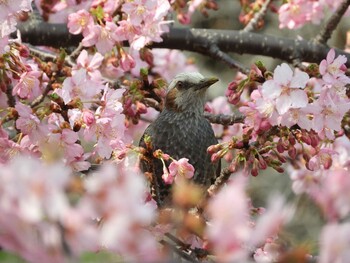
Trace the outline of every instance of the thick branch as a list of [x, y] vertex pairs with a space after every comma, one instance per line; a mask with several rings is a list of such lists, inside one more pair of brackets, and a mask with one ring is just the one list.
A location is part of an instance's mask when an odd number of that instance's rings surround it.
[[343, 16], [347, 10], [350, 4], [350, 0], [344, 0], [330, 18], [327, 22], [325, 26], [317, 36], [315, 39], [318, 43], [322, 43], [324, 44], [330, 39], [331, 35], [336, 28], [340, 21]]
[[[261, 55], [281, 59], [285, 61], [291, 62], [296, 59], [307, 62], [319, 63], [327, 54], [329, 50], [327, 46], [311, 41], [258, 34], [256, 33], [231, 30], [198, 29], [176, 28], [171, 28], [169, 32], [163, 35], [163, 42], [153, 44], [149, 47], [176, 49], [196, 52], [204, 54], [208, 54], [208, 48], [213, 44], [217, 45], [220, 51], [225, 52], [234, 52], [240, 54], [248, 54]], [[83, 37], [69, 34], [65, 24], [50, 24], [43, 22], [41, 24], [28, 22], [19, 25], [18, 27], [21, 32], [23, 41], [36, 45], [43, 45], [55, 47], [62, 47], [77, 46]], [[348, 59], [347, 66], [350, 67], [350, 54], [336, 49], [336, 53], [345, 55]]]

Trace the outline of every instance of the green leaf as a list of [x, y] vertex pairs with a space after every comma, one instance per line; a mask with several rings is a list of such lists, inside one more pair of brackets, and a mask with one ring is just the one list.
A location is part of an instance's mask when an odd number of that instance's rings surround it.
[[27, 262], [18, 256], [9, 252], [5, 251], [0, 251], [0, 262], [5, 263], [24, 263]]

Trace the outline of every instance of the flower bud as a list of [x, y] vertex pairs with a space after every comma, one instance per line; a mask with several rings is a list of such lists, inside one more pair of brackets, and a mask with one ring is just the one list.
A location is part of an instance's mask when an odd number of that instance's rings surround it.
[[289, 142], [291, 145], [295, 145], [296, 143], [295, 137], [291, 134], [293, 133], [290, 133], [288, 138]]
[[297, 154], [297, 151], [295, 147], [293, 146], [291, 146], [288, 151], [288, 155], [293, 159], [295, 159]]
[[284, 146], [283, 145], [282, 139], [280, 138], [277, 144], [277, 147], [276, 148], [279, 153], [283, 153], [285, 150]]
[[222, 147], [222, 144], [215, 144], [217, 145], [212, 145], [207, 148], [207, 152], [210, 154], [216, 153], [217, 152], [222, 149], [223, 145]]

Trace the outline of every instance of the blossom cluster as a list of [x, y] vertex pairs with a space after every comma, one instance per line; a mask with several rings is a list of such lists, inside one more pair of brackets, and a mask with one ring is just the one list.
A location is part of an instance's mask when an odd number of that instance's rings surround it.
[[303, 26], [308, 23], [319, 24], [325, 16], [327, 10], [330, 10], [334, 12], [343, 1], [341, 0], [288, 0], [279, 8], [278, 12], [279, 16], [280, 28], [297, 29]]
[[[105, 250], [119, 255], [130, 261], [140, 261], [151, 262], [158, 261], [161, 257], [156, 239], [147, 229], [156, 215], [156, 207], [147, 197], [149, 193], [143, 176], [131, 166], [132, 162], [125, 161], [118, 164], [107, 164], [99, 171], [85, 178], [72, 176], [72, 171], [62, 163], [44, 164], [36, 157], [20, 156], [12, 160], [6, 165], [1, 165], [0, 178], [1, 183], [0, 226], [1, 231], [0, 242], [3, 249], [17, 253], [30, 262], [64, 262], [78, 259], [83, 253], [90, 252], [96, 253], [100, 250]], [[69, 195], [81, 197], [73, 203]]]
[[[256, 129], [259, 129], [258, 123], [262, 123], [266, 119], [272, 126], [281, 125], [289, 128], [295, 125], [308, 131], [313, 130], [322, 138], [335, 139], [334, 132], [339, 132], [341, 129], [341, 122], [344, 115], [350, 108], [350, 102], [345, 93], [345, 85], [350, 84], [350, 78], [345, 75], [346, 67], [345, 68], [346, 57], [341, 55], [336, 58], [334, 50], [331, 50], [326, 59], [321, 62], [319, 69], [322, 79], [314, 78], [311, 80], [307, 73], [296, 70], [294, 73], [288, 65], [284, 63], [276, 67], [273, 78], [265, 82], [255, 90], [251, 96], [252, 103], [241, 109], [242, 112], [247, 112], [256, 111], [256, 115], [248, 115], [255, 119], [250, 119]], [[311, 89], [314, 95], [314, 98], [309, 98], [307, 92]]]

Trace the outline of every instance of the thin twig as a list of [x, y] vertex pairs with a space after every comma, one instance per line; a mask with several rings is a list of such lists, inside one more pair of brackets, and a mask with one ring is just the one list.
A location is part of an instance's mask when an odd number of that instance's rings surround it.
[[192, 249], [190, 245], [185, 243], [179, 239], [175, 236], [169, 233], [165, 233], [165, 236], [175, 243], [177, 245], [185, 249], [191, 254], [188, 255], [194, 255], [198, 260], [198, 257], [201, 257], [208, 256], [209, 252], [205, 249], [199, 248], [194, 248]]
[[52, 84], [50, 80], [47, 85], [43, 92], [43, 93], [33, 100], [31, 104], [30, 103], [31, 108], [33, 108], [40, 104], [42, 102], [43, 102], [48, 93], [52, 90]]
[[225, 125], [225, 126], [232, 125], [236, 123], [243, 123], [245, 118], [245, 116], [241, 115], [237, 115], [233, 114], [231, 115], [217, 114], [213, 114], [206, 112], [204, 113], [204, 117], [208, 119], [211, 123]]
[[73, 65], [76, 64], [75, 61], [78, 56], [83, 48], [83, 46], [81, 42], [80, 42], [77, 48], [72, 51], [70, 55], [66, 57], [66, 61], [69, 65]]
[[155, 109], [156, 110], [161, 112], [163, 108], [162, 104], [157, 102], [156, 100], [149, 98], [144, 98], [144, 101], [146, 105]]
[[33, 46], [34, 45], [27, 44], [28, 47], [30, 52], [30, 55], [35, 56], [39, 58], [43, 61], [54, 61], [56, 58], [57, 57], [56, 54], [52, 53], [47, 52], [49, 51], [44, 51], [40, 49]]
[[6, 94], [8, 99], [7, 102], [9, 107], [15, 107], [16, 101], [12, 93], [13, 92], [13, 88], [12, 84], [8, 84], [10, 85], [7, 85]]
[[266, 0], [263, 5], [262, 5], [260, 9], [249, 22], [245, 27], [243, 30], [243, 31], [248, 32], [252, 31], [256, 26], [259, 21], [260, 20], [265, 16], [267, 9], [267, 8], [271, 2], [271, 0]]
[[234, 68], [239, 70], [244, 73], [247, 74], [249, 73], [249, 69], [248, 69], [241, 64], [237, 61], [235, 60], [226, 53], [221, 50], [220, 49], [217, 45], [212, 43], [207, 51], [209, 56], [210, 56], [215, 59], [218, 59], [222, 61], [227, 64], [230, 68]]
[[159, 243], [163, 245], [168, 247], [177, 254], [184, 259], [189, 261], [191, 262], [198, 263], [201, 261], [197, 261], [199, 260], [193, 258], [192, 256], [188, 254], [184, 251], [181, 249], [180, 249], [174, 245], [164, 240], [160, 240]]
[[207, 191], [209, 195], [210, 196], [214, 195], [227, 181], [230, 177], [232, 173], [229, 169], [230, 168], [224, 168], [221, 172], [219, 176], [216, 179], [214, 183], [209, 187]]
[[315, 40], [317, 43], [324, 44], [330, 39], [331, 35], [336, 28], [340, 21], [343, 16], [347, 10], [350, 4], [350, 0], [344, 0], [338, 7], [337, 9], [329, 19], [326, 24], [324, 28], [321, 31], [316, 37]]

